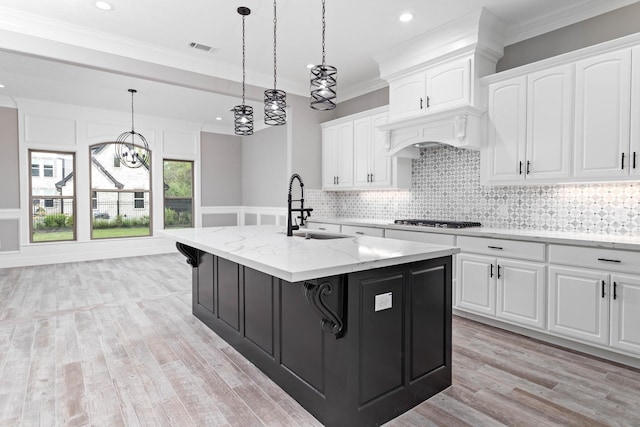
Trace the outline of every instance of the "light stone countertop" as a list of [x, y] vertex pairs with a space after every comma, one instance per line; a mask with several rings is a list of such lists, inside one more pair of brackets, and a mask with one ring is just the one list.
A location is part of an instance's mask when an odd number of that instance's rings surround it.
[[309, 218], [308, 222], [316, 222], [358, 226], [363, 226], [390, 229], [464, 236], [486, 237], [513, 240], [529, 241], [556, 244], [573, 245], [602, 248], [640, 251], [640, 236], [636, 235], [612, 234], [603, 234], [576, 232], [524, 229], [493, 228], [485, 227], [475, 227], [460, 229], [441, 229], [416, 226], [396, 225], [390, 220], [379, 220], [348, 218]]
[[[158, 231], [159, 235], [293, 283], [294, 282], [384, 267], [452, 255], [459, 252], [459, 248], [423, 243], [364, 236], [335, 239], [306, 239], [302, 237], [286, 237], [286, 228], [279, 226], [263, 225], [256, 226], [220, 227], [167, 230]], [[318, 232], [316, 234], [332, 234]]]

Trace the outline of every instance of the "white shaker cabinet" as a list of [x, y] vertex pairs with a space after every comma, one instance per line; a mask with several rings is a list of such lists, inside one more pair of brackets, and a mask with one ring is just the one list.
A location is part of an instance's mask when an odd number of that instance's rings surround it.
[[634, 275], [611, 274], [611, 285], [612, 287], [610, 296], [611, 304], [611, 346], [617, 348], [638, 354], [640, 354], [640, 276]]
[[489, 86], [488, 174], [487, 179], [488, 183], [506, 184], [524, 181], [554, 181], [571, 178], [571, 158], [573, 99], [573, 66], [565, 65], [494, 83]]
[[564, 335], [604, 345], [608, 344], [609, 336], [608, 318], [609, 314], [608, 291], [608, 274], [600, 271], [566, 267], [550, 266], [549, 271], [549, 330]]
[[631, 50], [627, 49], [599, 55], [576, 62], [576, 95], [574, 173], [576, 178], [611, 178], [628, 176], [630, 165], [633, 161], [629, 151], [630, 137], [629, 123], [631, 116]]
[[545, 327], [545, 315], [546, 311], [545, 298], [546, 269], [544, 244], [538, 243], [474, 237], [460, 236], [457, 243], [462, 251], [457, 257], [456, 308], [494, 317], [518, 324], [541, 329]]
[[471, 101], [471, 57], [465, 57], [430, 67], [390, 81], [389, 88], [390, 121], [396, 121], [406, 119], [462, 105], [468, 105]]
[[357, 187], [390, 187], [392, 184], [392, 158], [386, 155], [387, 150], [384, 132], [377, 129], [377, 127], [386, 124], [388, 120], [388, 113], [381, 113], [375, 115], [354, 120], [353, 124], [354, 136], [354, 185]]
[[353, 126], [353, 122], [346, 122], [322, 128], [322, 175], [323, 189], [341, 189], [353, 187], [353, 161], [354, 157]]

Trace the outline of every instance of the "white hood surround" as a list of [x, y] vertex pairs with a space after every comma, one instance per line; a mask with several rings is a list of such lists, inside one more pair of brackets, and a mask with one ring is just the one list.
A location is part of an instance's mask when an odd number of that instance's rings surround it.
[[[484, 8], [479, 11], [468, 15], [435, 29], [377, 56], [381, 77], [389, 82], [390, 92], [390, 114], [388, 124], [378, 127], [387, 133], [388, 154], [415, 158], [418, 147], [444, 144], [462, 148], [480, 149], [485, 138], [485, 122], [486, 100], [477, 79], [495, 73], [496, 64], [503, 54], [506, 25]], [[435, 99], [444, 100], [437, 105], [428, 105], [431, 100], [433, 104]]]

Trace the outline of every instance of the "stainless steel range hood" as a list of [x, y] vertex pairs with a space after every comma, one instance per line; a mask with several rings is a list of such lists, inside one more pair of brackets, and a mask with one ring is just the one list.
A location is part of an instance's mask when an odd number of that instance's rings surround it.
[[[465, 16], [433, 30], [377, 56], [381, 77], [390, 83], [390, 114], [388, 123], [377, 128], [386, 132], [388, 155], [414, 158], [419, 148], [440, 144], [464, 148], [479, 149], [483, 146], [486, 135], [486, 103], [484, 91], [479, 82], [479, 78], [495, 73], [496, 62], [502, 57], [506, 26], [495, 16], [483, 8], [477, 12]], [[407, 118], [407, 114], [394, 114], [394, 87], [400, 87], [407, 79], [420, 78], [421, 74], [428, 75], [432, 70], [445, 68], [451, 63], [467, 63], [468, 78], [464, 80], [464, 95], [460, 101], [448, 104], [436, 110], [422, 110], [422, 94], [420, 94], [420, 111]], [[428, 81], [424, 87], [429, 87]]]

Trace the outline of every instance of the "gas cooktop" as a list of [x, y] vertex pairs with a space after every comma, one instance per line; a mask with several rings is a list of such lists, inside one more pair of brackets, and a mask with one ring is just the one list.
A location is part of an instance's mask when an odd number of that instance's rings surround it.
[[394, 221], [394, 224], [401, 225], [408, 225], [428, 227], [441, 228], [457, 228], [480, 227], [481, 223], [477, 222], [459, 221], [428, 220], [424, 219], [400, 219]]

